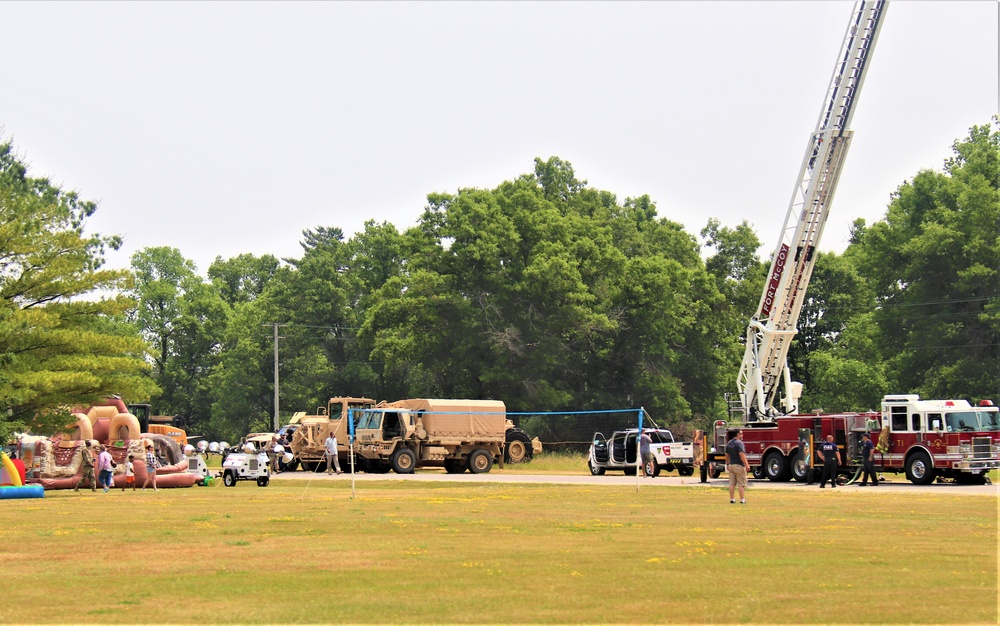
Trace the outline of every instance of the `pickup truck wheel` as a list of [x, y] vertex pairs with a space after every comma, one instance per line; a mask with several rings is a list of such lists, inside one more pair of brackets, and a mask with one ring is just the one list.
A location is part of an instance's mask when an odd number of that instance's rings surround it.
[[444, 459], [444, 465], [445, 471], [449, 474], [460, 474], [465, 472], [466, 466], [461, 459]]
[[906, 476], [913, 484], [920, 485], [927, 485], [933, 482], [935, 472], [930, 460], [926, 453], [922, 451], [917, 451], [906, 462], [906, 466], [905, 470]]
[[493, 465], [493, 459], [491, 454], [486, 450], [482, 448], [477, 448], [468, 456], [468, 468], [473, 474], [488, 473], [491, 469]]
[[654, 461], [647, 463], [644, 467], [645, 472], [643, 473], [647, 476], [651, 476], [654, 478], [658, 476], [660, 472], [660, 466]]
[[509, 429], [506, 434], [506, 443], [504, 451], [504, 462], [513, 464], [520, 463], [526, 463], [532, 461], [533, 452], [531, 444], [531, 440], [526, 433], [517, 429]]
[[785, 482], [788, 468], [786, 459], [783, 454], [777, 451], [772, 451], [764, 458], [763, 466], [766, 477], [773, 482]]
[[235, 473], [231, 471], [226, 471], [223, 478], [223, 482], [227, 487], [231, 487], [235, 486], [237, 481]]
[[261, 476], [263, 477], [258, 477], [256, 482], [257, 482], [258, 487], [267, 487], [269, 483], [269, 477], [265, 476]]
[[592, 476], [600, 476], [606, 474], [606, 468], [594, 466], [592, 461], [588, 459], [588, 467]]
[[678, 472], [679, 476], [686, 477], [692, 476], [694, 473], [694, 468], [691, 466], [678, 466]]
[[416, 458], [414, 452], [407, 448], [398, 448], [393, 454], [391, 460], [391, 466], [393, 471], [398, 474], [408, 474], [413, 473], [416, 463]]

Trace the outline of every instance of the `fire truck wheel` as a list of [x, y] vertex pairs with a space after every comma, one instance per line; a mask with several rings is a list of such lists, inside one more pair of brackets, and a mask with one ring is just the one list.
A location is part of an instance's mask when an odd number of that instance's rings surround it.
[[407, 448], [398, 448], [393, 454], [391, 461], [391, 466], [393, 471], [398, 474], [408, 474], [413, 473], [416, 463], [416, 458], [413, 451]]
[[597, 467], [593, 465], [592, 461], [588, 460], [588, 467], [590, 472], [593, 476], [597, 476], [604, 475], [607, 470], [603, 467]]
[[477, 448], [468, 456], [468, 466], [470, 471], [475, 474], [487, 473], [492, 469], [493, 461], [492, 456], [488, 450], [481, 448]]
[[787, 461], [783, 454], [777, 451], [772, 451], [764, 458], [763, 466], [766, 477], [773, 482], [782, 482], [787, 481], [788, 467]]
[[754, 479], [761, 479], [765, 478], [764, 468], [762, 465], [752, 466], [752, 475]]
[[235, 473], [231, 471], [228, 471], [224, 474], [223, 481], [226, 487], [231, 487], [235, 486], [237, 481]]
[[793, 479], [798, 482], [807, 482], [809, 469], [808, 464], [801, 450], [796, 449], [792, 455], [792, 459], [789, 465], [789, 470]]
[[934, 469], [929, 458], [926, 453], [922, 451], [916, 452], [907, 459], [905, 472], [908, 480], [917, 485], [927, 485], [932, 483], [934, 479]]

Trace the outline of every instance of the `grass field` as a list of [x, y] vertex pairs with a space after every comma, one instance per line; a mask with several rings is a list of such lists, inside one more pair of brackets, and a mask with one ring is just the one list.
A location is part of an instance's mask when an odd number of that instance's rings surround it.
[[0, 622], [181, 623], [528, 623], [997, 623], [997, 499], [993, 497], [905, 493], [751, 489], [748, 506], [733, 505], [719, 488], [587, 486], [428, 483], [400, 481], [360, 483], [354, 500], [347, 480], [282, 480], [280, 476], [264, 489], [253, 484], [126, 493], [48, 492], [43, 500], [0, 500], [0, 549], [4, 571]]

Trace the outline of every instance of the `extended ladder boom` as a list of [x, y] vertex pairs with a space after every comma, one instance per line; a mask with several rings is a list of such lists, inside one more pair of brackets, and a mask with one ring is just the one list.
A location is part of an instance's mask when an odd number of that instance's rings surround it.
[[738, 386], [744, 413], [748, 420], [771, 417], [779, 413], [774, 407], [780, 381], [784, 383], [785, 393], [782, 413], [797, 411], [802, 384], [792, 382], [787, 365], [788, 348], [797, 330], [796, 326], [815, 261], [815, 254], [829, 211], [853, 131], [848, 129], [888, 4], [886, 0], [856, 2], [815, 131], [811, 134], [777, 247], [773, 255], [769, 274], [758, 308], [747, 329], [745, 356], [739, 373]]

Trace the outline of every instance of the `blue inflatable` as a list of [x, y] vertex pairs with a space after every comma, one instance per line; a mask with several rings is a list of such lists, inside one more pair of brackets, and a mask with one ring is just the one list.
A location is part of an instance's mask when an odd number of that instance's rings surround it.
[[36, 498], [44, 498], [44, 488], [40, 485], [28, 485], [26, 486], [8, 486], [0, 487], [0, 500], [11, 499]]

